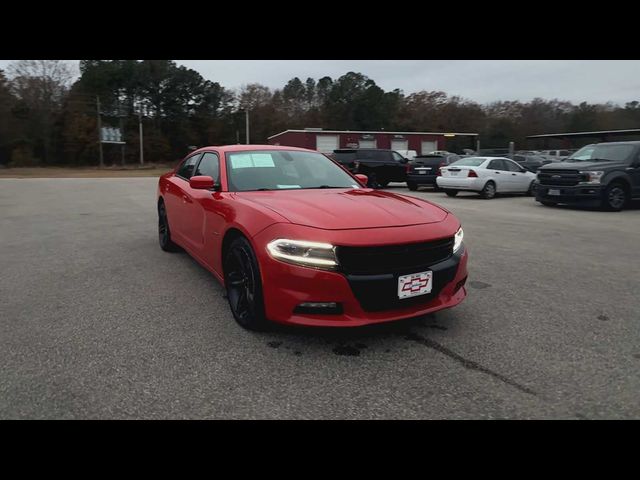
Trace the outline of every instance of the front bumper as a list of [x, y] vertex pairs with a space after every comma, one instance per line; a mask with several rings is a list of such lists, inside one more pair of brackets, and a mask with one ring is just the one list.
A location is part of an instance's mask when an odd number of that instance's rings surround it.
[[[419, 316], [455, 306], [466, 297], [465, 283], [467, 276], [467, 263], [468, 255], [464, 246], [458, 252], [447, 259], [431, 265], [427, 268], [411, 268], [398, 272], [379, 275], [354, 275], [299, 266], [281, 262], [260, 251], [257, 245], [260, 264], [266, 317], [277, 323], [310, 326], [339, 327], [352, 327], [386, 322]], [[428, 269], [434, 271], [432, 293], [400, 300], [397, 296], [398, 276]], [[306, 302], [334, 302], [340, 304], [339, 314], [302, 313], [297, 307]], [[419, 227], [405, 227], [418, 233]], [[372, 229], [386, 230], [385, 235], [391, 235], [390, 229]], [[369, 239], [375, 238], [375, 233], [369, 235]]]
[[[551, 202], [569, 204], [578, 204], [598, 206], [601, 202], [603, 190], [602, 185], [591, 185], [559, 186], [537, 184], [535, 190], [535, 199], [539, 202]], [[550, 189], [559, 191], [559, 195], [549, 194]]]

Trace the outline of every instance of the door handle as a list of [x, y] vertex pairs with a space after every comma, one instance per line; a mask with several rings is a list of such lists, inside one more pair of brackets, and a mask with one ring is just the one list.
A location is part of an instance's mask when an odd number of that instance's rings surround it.
[[512, 173], [512, 176], [516, 176], [516, 173]]
[[497, 171], [494, 173], [499, 174], [501, 173]]

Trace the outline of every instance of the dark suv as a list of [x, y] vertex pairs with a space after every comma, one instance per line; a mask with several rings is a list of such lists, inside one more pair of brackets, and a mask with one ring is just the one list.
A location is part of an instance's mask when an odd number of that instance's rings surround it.
[[413, 191], [417, 190], [419, 186], [432, 186], [435, 190], [439, 190], [436, 181], [437, 176], [441, 176], [440, 167], [446, 166], [460, 159], [461, 157], [453, 153], [447, 154], [436, 154], [420, 155], [415, 157], [408, 162], [406, 171], [407, 183], [409, 190]]
[[368, 176], [368, 186], [372, 188], [386, 187], [389, 182], [406, 182], [406, 165], [408, 160], [395, 151], [382, 149], [337, 149], [329, 156], [353, 173], [360, 173]]
[[640, 198], [640, 141], [633, 142], [615, 142], [587, 145], [562, 162], [545, 165], [538, 170], [536, 189], [536, 200], [546, 206], [553, 206], [559, 204], [581, 204], [601, 207], [607, 210], [619, 211], [633, 198]]

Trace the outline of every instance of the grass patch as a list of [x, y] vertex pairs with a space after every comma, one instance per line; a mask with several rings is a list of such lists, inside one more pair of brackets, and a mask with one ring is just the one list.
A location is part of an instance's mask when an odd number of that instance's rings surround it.
[[157, 177], [173, 169], [174, 165], [164, 164], [150, 164], [143, 167], [137, 166], [113, 166], [105, 167], [101, 169], [96, 167], [22, 167], [0, 168], [0, 178], [110, 178], [133, 177]]

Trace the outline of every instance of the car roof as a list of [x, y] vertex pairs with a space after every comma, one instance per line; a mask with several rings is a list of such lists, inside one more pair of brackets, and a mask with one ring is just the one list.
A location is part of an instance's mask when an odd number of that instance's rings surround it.
[[602, 142], [595, 144], [591, 144], [585, 146], [602, 145], [640, 145], [640, 141], [620, 141], [618, 142]]
[[319, 153], [315, 150], [289, 146], [277, 145], [243, 144], [232, 144], [234, 145], [211, 146], [201, 147], [193, 152], [199, 152], [214, 149], [218, 151], [227, 152], [237, 152], [257, 150], [301, 151]]

